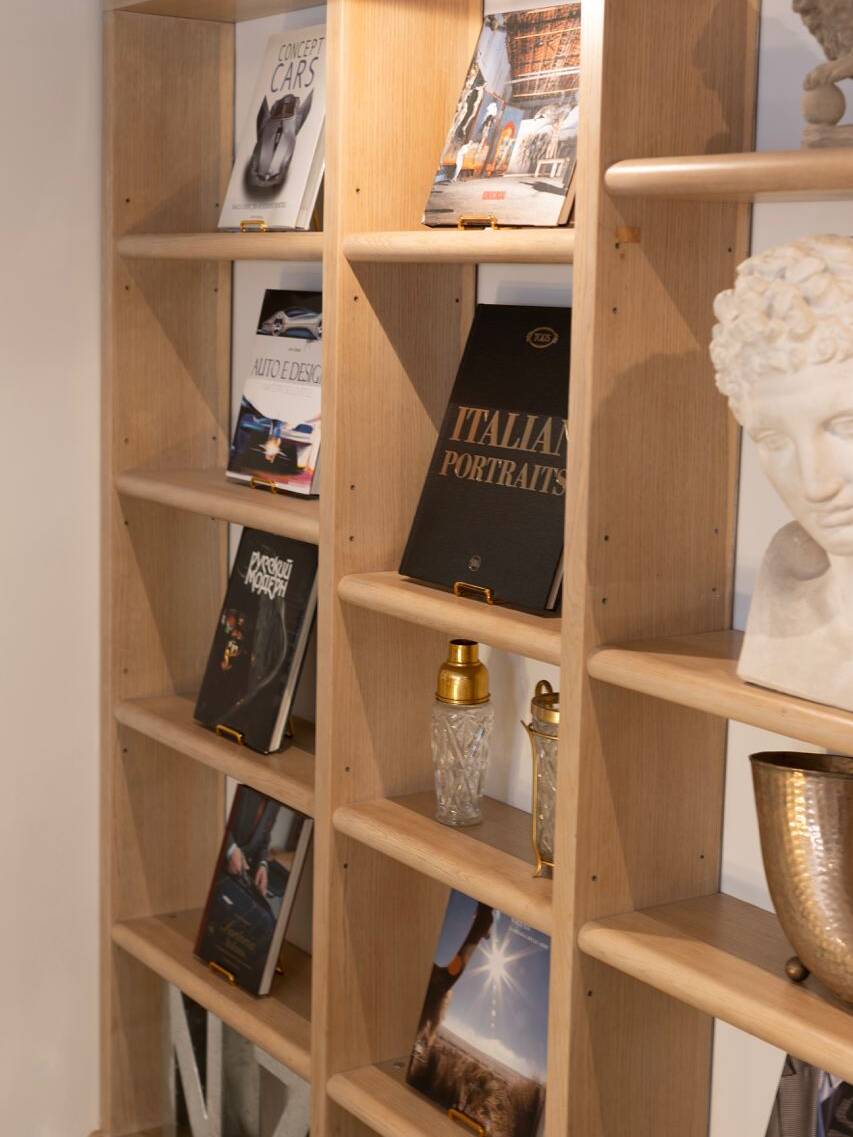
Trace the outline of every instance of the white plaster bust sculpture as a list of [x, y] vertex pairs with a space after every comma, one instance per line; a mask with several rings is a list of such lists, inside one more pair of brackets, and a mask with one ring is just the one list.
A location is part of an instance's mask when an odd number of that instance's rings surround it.
[[727, 396], [733, 413], [756, 444], [764, 472], [796, 520], [777, 532], [766, 552], [754, 592], [737, 674], [746, 681], [853, 711], [853, 239], [834, 235], [803, 239], [750, 258], [739, 267], [735, 288], [717, 296], [711, 354], [720, 391]]

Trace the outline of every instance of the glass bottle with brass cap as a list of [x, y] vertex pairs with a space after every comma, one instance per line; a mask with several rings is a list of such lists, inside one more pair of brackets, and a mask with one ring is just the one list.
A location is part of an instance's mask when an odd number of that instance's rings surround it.
[[532, 840], [536, 861], [535, 876], [540, 876], [554, 867], [554, 835], [557, 759], [560, 716], [560, 697], [547, 680], [540, 680], [536, 685], [531, 704], [531, 722], [524, 725], [530, 740], [533, 764], [532, 787]]
[[436, 819], [449, 826], [460, 827], [475, 825], [482, 820], [481, 805], [486, 773], [488, 766], [494, 714], [490, 701], [488, 670], [479, 659], [479, 645], [473, 641], [456, 639], [450, 641], [448, 658], [439, 669], [435, 703], [432, 715], [432, 750], [435, 773]]

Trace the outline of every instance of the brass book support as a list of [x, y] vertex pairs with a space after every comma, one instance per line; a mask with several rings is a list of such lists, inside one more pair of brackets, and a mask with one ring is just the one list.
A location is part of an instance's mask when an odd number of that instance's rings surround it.
[[498, 230], [499, 226], [495, 215], [492, 214], [488, 215], [464, 215], [459, 217], [457, 221], [457, 229], [461, 230], [481, 228], [490, 228], [494, 230]]
[[495, 595], [493, 590], [489, 587], [462, 581], [455, 581], [452, 587], [453, 594], [460, 597], [469, 594], [476, 598], [482, 598], [486, 604], [491, 605], [495, 603]]
[[252, 475], [250, 484], [253, 488], [263, 490], [275, 494], [279, 492], [279, 488], [276, 482], [271, 479], [260, 476]]
[[240, 233], [253, 232], [268, 232], [268, 227], [267, 222], [261, 218], [250, 218], [240, 222]]
[[208, 966], [210, 970], [227, 980], [228, 984], [235, 985], [236, 983], [236, 978], [230, 971], [213, 961], [208, 961]]
[[240, 732], [223, 724], [217, 724], [215, 728], [215, 732], [218, 736], [240, 745], [244, 745], [244, 735]]
[[448, 1116], [454, 1121], [468, 1129], [479, 1137], [486, 1137], [486, 1130], [480, 1123], [469, 1117], [458, 1109], [452, 1107], [448, 1109]]

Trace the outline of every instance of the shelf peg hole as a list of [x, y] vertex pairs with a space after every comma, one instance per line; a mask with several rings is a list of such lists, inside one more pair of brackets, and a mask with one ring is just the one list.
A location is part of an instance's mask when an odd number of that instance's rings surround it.
[[597, 882], [598, 880], [598, 875], [596, 874], [592, 874], [591, 879], [592, 882]]

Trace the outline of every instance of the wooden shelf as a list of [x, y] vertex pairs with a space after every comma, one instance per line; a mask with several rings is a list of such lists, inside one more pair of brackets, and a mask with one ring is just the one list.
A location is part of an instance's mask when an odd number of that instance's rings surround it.
[[131, 234], [117, 240], [117, 250], [121, 256], [128, 258], [227, 261], [257, 260], [310, 262], [323, 260], [323, 234], [319, 232], [275, 232], [257, 233], [223, 232], [166, 234]]
[[163, 916], [137, 919], [113, 925], [112, 936], [114, 942], [168, 982], [177, 986], [189, 997], [216, 1015], [228, 1025], [303, 1078], [310, 1080], [310, 1035], [311, 957], [287, 944], [284, 960], [285, 974], [274, 980], [270, 997], [257, 998], [217, 976], [192, 954], [201, 915], [200, 909]]
[[428, 1099], [407, 1085], [404, 1079], [406, 1061], [395, 1063], [385, 1063], [380, 1066], [369, 1066], [334, 1075], [329, 1081], [327, 1088], [330, 1097], [381, 1137], [459, 1137], [464, 1131]]
[[721, 893], [588, 923], [579, 932], [579, 946], [587, 954], [671, 996], [750, 1033], [848, 1081], [853, 1079], [853, 1016], [810, 979], [804, 986], [791, 983], [784, 974], [784, 963], [793, 953], [774, 915]]
[[337, 830], [405, 865], [498, 908], [530, 925], [550, 934], [552, 918], [552, 885], [551, 880], [534, 878], [530, 815], [487, 797], [483, 804], [484, 821], [479, 825], [466, 830], [443, 826], [434, 819], [435, 803], [433, 792], [427, 792], [394, 799], [383, 799], [341, 806], [334, 813], [333, 824]]
[[743, 634], [734, 630], [698, 635], [629, 643], [601, 648], [592, 653], [588, 661], [588, 671], [593, 678], [716, 715], [729, 718], [843, 753], [853, 753], [853, 713], [745, 683], [737, 677], [736, 668]]
[[239, 22], [314, 6], [314, 0], [103, 0], [104, 11], [125, 11], [146, 14], [229, 22]]
[[267, 493], [247, 485], [227, 481], [223, 469], [189, 470], [151, 470], [131, 469], [116, 475], [115, 484], [119, 493], [126, 496], [212, 517], [315, 544], [319, 544], [319, 503], [317, 499], [304, 499], [289, 495]]
[[465, 636], [526, 657], [560, 665], [560, 617], [540, 616], [474, 600], [455, 596], [450, 592], [411, 581], [393, 572], [346, 575], [339, 583], [338, 591], [341, 598], [348, 603], [457, 636]]
[[295, 738], [284, 752], [265, 756], [221, 738], [196, 723], [193, 718], [194, 699], [173, 695], [153, 698], [125, 700], [115, 706], [115, 718], [123, 725], [284, 803], [309, 816], [314, 815], [314, 725], [298, 719], [294, 722]]
[[571, 264], [574, 258], [575, 234], [573, 228], [553, 229], [514, 229], [484, 230], [428, 229], [408, 231], [354, 233], [344, 239], [343, 253], [350, 262], [443, 263], [556, 263]]
[[853, 152], [849, 149], [772, 151], [639, 159], [618, 162], [608, 168], [605, 174], [605, 185], [610, 194], [616, 196], [637, 196], [735, 202], [812, 200], [820, 199], [839, 200], [853, 197]]

